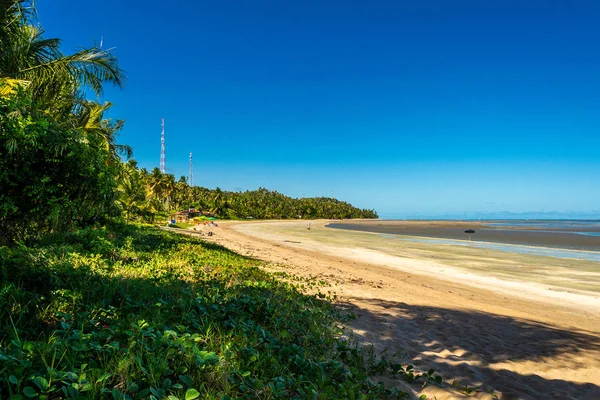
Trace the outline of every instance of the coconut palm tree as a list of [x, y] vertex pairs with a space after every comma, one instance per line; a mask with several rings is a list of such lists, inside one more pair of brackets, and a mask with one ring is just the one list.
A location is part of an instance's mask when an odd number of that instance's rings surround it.
[[125, 214], [126, 221], [128, 222], [132, 216], [139, 213], [139, 211], [143, 206], [146, 199], [143, 185], [140, 183], [138, 175], [134, 173], [132, 174], [127, 174], [121, 179], [117, 188], [118, 194], [118, 202]]
[[170, 206], [173, 194], [176, 189], [176, 185], [175, 178], [173, 174], [163, 174], [163, 187], [165, 202], [165, 210], [170, 212]]
[[0, 84], [2, 88], [0, 94], [6, 94], [19, 85], [34, 93], [37, 100], [56, 104], [58, 100], [67, 99], [83, 88], [88, 88], [100, 95], [104, 83], [109, 82], [121, 87], [125, 79], [116, 59], [109, 51], [105, 51], [95, 46], [82, 50], [70, 55], [65, 55], [59, 50], [60, 40], [53, 38], [43, 38], [44, 30], [33, 23], [36, 15], [32, 0], [0, 0]]
[[148, 198], [160, 199], [164, 199], [164, 184], [163, 175], [159, 168], [155, 167], [148, 176], [146, 184], [146, 192]]
[[150, 174], [146, 186], [148, 198], [158, 200], [161, 202], [165, 211], [170, 211], [170, 205], [171, 197], [176, 189], [175, 178], [173, 174], [163, 174], [156, 166]]
[[116, 134], [123, 126], [123, 121], [114, 122], [103, 118], [104, 112], [112, 105], [109, 103], [100, 104], [84, 99], [84, 91], [90, 89], [97, 94], [101, 94], [103, 85], [108, 82], [122, 87], [125, 79], [116, 59], [109, 51], [105, 51], [94, 46], [66, 56], [59, 49], [60, 39], [43, 38], [44, 30], [37, 24], [35, 11], [32, 0], [0, 0], [0, 97], [10, 96], [23, 90], [31, 99], [31, 106], [52, 116], [59, 126], [67, 130], [82, 130], [89, 134], [98, 136], [116, 165], [118, 155], [131, 156], [131, 148], [115, 144]]
[[127, 158], [131, 158], [133, 152], [131, 147], [127, 145], [121, 145], [116, 143], [116, 136], [123, 126], [125, 121], [119, 120], [113, 122], [112, 120], [103, 118], [104, 113], [113, 105], [109, 102], [105, 102], [104, 104], [100, 104], [93, 101], [86, 100], [78, 102], [77, 109], [76, 118], [74, 119], [75, 129], [79, 129], [89, 135], [95, 135], [102, 141], [103, 145], [110, 156], [110, 161], [115, 164], [120, 162], [120, 156]]

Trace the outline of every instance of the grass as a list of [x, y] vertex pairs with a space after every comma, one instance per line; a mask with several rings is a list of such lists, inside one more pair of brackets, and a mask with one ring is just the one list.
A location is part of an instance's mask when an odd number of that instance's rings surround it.
[[183, 222], [178, 222], [174, 224], [169, 224], [170, 227], [182, 229], [187, 229], [194, 226], [194, 224], [193, 223]]
[[[440, 379], [432, 374], [418, 374], [407, 368], [375, 357], [343, 340], [339, 323], [343, 318], [324, 294], [307, 295], [294, 283], [262, 270], [259, 262], [233, 253], [219, 246], [154, 228], [116, 223], [108, 227], [90, 228], [69, 234], [55, 234], [30, 247], [0, 248], [0, 398], [139, 399], [283, 399], [355, 399], [402, 398], [405, 394], [372, 382], [369, 377], [386, 371], [404, 380], [440, 383]], [[316, 287], [318, 282], [309, 281], [301, 284]]]

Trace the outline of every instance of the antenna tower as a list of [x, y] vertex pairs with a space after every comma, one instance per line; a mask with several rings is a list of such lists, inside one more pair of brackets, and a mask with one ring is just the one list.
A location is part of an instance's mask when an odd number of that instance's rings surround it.
[[192, 156], [192, 152], [190, 152], [189, 159], [190, 159], [189, 170], [189, 186], [192, 187], [193, 185], [193, 167]]
[[164, 118], [162, 118], [161, 129], [162, 127], [161, 138], [161, 147], [160, 166], [160, 170], [162, 173], [166, 173], [166, 154], [165, 141], [164, 122]]

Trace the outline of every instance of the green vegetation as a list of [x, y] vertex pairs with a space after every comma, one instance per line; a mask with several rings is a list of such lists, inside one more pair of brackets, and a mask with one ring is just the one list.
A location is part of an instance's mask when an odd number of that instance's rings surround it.
[[187, 229], [193, 226], [195, 226], [191, 223], [183, 222], [179, 222], [175, 224], [169, 224], [170, 227], [181, 229]]
[[45, 232], [67, 230], [118, 214], [115, 204], [115, 178], [120, 167], [119, 153], [130, 155], [128, 146], [117, 145], [114, 138], [123, 124], [102, 118], [110, 103], [100, 104], [85, 98], [84, 91], [99, 95], [105, 82], [121, 86], [124, 78], [115, 58], [109, 53], [94, 47], [66, 56], [59, 49], [60, 40], [44, 38], [30, 1], [5, 0], [0, 3], [0, 119], [0, 245], [33, 238]]
[[213, 190], [201, 187], [190, 187], [183, 176], [176, 182], [173, 174], [163, 174], [157, 167], [150, 172], [138, 168], [134, 159], [124, 164], [124, 172], [120, 181], [118, 202], [126, 219], [136, 219], [150, 222], [155, 219], [156, 213], [174, 210], [186, 210], [190, 207], [207, 212], [220, 218], [241, 219], [282, 219], [297, 218], [314, 219], [319, 218], [336, 219], [359, 218], [378, 218], [377, 213], [373, 210], [361, 210], [346, 202], [324, 197], [295, 199], [274, 191], [261, 188], [253, 191], [239, 192], [228, 192], [217, 188]]
[[[4, 321], [0, 331], [0, 398], [103, 398], [124, 399], [147, 398], [159, 399], [222, 398], [298, 398], [323, 399], [400, 397], [368, 379], [370, 374], [394, 373], [408, 381], [439, 382], [432, 372], [417, 375], [412, 368], [377, 360], [340, 339], [339, 315], [331, 304], [329, 295], [318, 292], [319, 281], [294, 281], [293, 277], [270, 274], [261, 269], [259, 262], [238, 255], [218, 246], [153, 228], [119, 224], [102, 228], [87, 228], [74, 233], [49, 235], [33, 247], [1, 248], [0, 320]], [[299, 287], [313, 287], [315, 295], [304, 295]]]

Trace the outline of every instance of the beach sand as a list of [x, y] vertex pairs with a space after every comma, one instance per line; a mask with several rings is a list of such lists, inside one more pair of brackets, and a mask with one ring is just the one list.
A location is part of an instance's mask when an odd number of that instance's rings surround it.
[[[433, 368], [450, 381], [442, 387], [410, 388], [416, 393], [439, 399], [468, 398], [492, 398], [484, 391], [493, 389], [500, 399], [600, 399], [600, 307], [598, 278], [600, 263], [507, 253], [489, 250], [405, 242], [389, 247], [373, 234], [324, 228], [329, 221], [313, 221], [309, 232], [304, 221], [270, 222], [220, 222], [217, 228], [198, 228], [213, 231], [214, 235], [205, 239], [218, 243], [236, 252], [265, 261], [268, 269], [304, 276], [315, 276], [328, 282], [326, 289], [339, 294], [339, 302], [358, 316], [347, 325], [363, 344], [373, 344], [376, 350], [398, 355], [401, 362], [413, 364], [424, 369]], [[467, 396], [449, 385], [454, 379], [463, 385], [478, 386], [483, 390]]]

